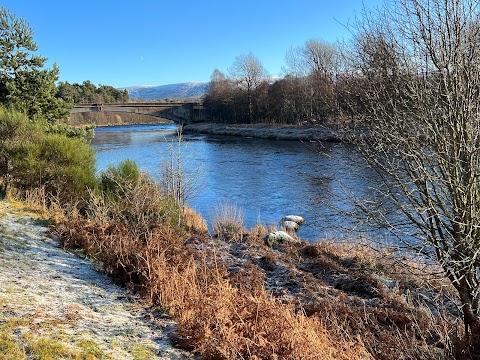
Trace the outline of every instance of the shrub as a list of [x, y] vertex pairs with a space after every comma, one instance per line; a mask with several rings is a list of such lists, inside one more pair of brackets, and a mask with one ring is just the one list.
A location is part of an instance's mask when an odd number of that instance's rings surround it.
[[138, 166], [134, 161], [128, 159], [123, 161], [117, 167], [111, 166], [100, 174], [100, 193], [92, 194], [89, 208], [91, 217], [96, 220], [109, 221], [122, 224], [129, 229], [131, 234], [135, 237], [146, 235], [161, 223], [167, 223], [177, 231], [181, 232], [185, 230], [204, 232], [208, 231], [205, 220], [192, 209], [187, 206], [182, 206], [174, 197], [170, 195], [146, 173], [141, 172]]
[[3, 191], [4, 193], [8, 185], [9, 175], [9, 166], [11, 162], [11, 151], [12, 147], [18, 146], [18, 143], [22, 138], [25, 143], [38, 136], [40, 132], [40, 128], [32, 124], [30, 125], [27, 117], [23, 114], [0, 106], [0, 175], [2, 178]]
[[88, 188], [94, 187], [96, 183], [95, 170], [95, 158], [93, 149], [89, 147], [85, 140], [80, 138], [68, 138], [62, 135], [54, 134], [44, 134], [35, 141], [16, 145], [9, 149], [10, 160], [9, 173], [13, 185], [18, 188], [24, 190], [45, 186], [47, 193], [58, 198], [61, 203], [77, 202], [86, 198]]
[[133, 238], [145, 238], [155, 228], [162, 224], [168, 224], [178, 228], [180, 215], [179, 205], [175, 200], [165, 196], [165, 192], [161, 188], [147, 173], [142, 173], [135, 162], [130, 160], [125, 160], [116, 167], [111, 166], [100, 175], [100, 193], [92, 196], [89, 207], [91, 216], [96, 220], [107, 220], [125, 227]]
[[95, 168], [95, 157], [94, 150], [89, 145], [86, 139], [78, 137], [70, 138], [64, 135], [51, 133], [45, 133], [41, 125], [31, 122], [26, 116], [14, 111], [4, 109], [0, 109], [0, 137], [2, 141], [0, 146], [2, 177], [4, 186], [11, 185], [24, 192], [36, 188], [45, 187], [46, 193], [50, 200], [54, 197], [62, 203], [68, 204], [79, 202], [86, 198], [88, 188], [94, 187], [96, 183]]
[[109, 166], [106, 170], [101, 173], [100, 177], [101, 189], [106, 195], [111, 196], [120, 197], [122, 189], [129, 185], [133, 185], [140, 179], [141, 173], [139, 168], [135, 161], [127, 159], [120, 163], [117, 167]]

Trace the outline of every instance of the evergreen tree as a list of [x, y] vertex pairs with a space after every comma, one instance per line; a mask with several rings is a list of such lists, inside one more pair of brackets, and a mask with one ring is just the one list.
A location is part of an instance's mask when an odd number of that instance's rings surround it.
[[60, 82], [58, 85], [58, 90], [55, 97], [77, 104], [98, 103], [125, 103], [131, 101], [127, 90], [119, 90], [107, 85], [99, 85], [98, 89], [89, 79], [80, 84], [74, 83], [73, 85], [66, 82]]
[[33, 30], [23, 18], [17, 18], [4, 7], [0, 7], [0, 104], [12, 107], [24, 112], [32, 119], [52, 123], [57, 120], [68, 116], [68, 107], [72, 105], [64, 100], [55, 97], [57, 90], [54, 82], [58, 79], [59, 68], [54, 64], [53, 69], [44, 68], [47, 58], [34, 54], [39, 49], [33, 39]]

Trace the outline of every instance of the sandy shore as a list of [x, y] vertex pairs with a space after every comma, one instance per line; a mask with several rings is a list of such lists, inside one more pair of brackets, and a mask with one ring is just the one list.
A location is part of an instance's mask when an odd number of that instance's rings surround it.
[[289, 140], [312, 141], [324, 141], [337, 142], [342, 141], [341, 137], [332, 130], [325, 127], [315, 126], [307, 126], [303, 127], [283, 125], [255, 124], [256, 125], [236, 124], [206, 123], [201, 123], [197, 124], [192, 124], [184, 126], [184, 133], [189, 134], [196, 133], [216, 135], [223, 135], [262, 138], [266, 139]]

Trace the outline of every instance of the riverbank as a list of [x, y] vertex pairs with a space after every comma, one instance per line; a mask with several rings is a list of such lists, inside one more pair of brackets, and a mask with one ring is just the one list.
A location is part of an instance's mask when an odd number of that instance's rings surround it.
[[[347, 243], [294, 241], [271, 247], [262, 241], [268, 230], [260, 225], [248, 232], [241, 228], [234, 228], [228, 220], [220, 236], [211, 236], [194, 225], [186, 225], [187, 231], [175, 235], [162, 224], [149, 230], [148, 236], [133, 236], [123, 223], [94, 219], [76, 218], [60, 224], [56, 230], [66, 247], [81, 247], [103, 260], [105, 269], [140, 292], [159, 307], [169, 312], [178, 324], [177, 344], [198, 353], [202, 359], [349, 359], [451, 359], [452, 346], [450, 337], [455, 321], [451, 288], [439, 269], [410, 256], [396, 257], [392, 249], [374, 250], [370, 244], [353, 239]], [[137, 223], [129, 225], [138, 233]], [[189, 216], [184, 219], [186, 224], [192, 224]]]
[[285, 140], [310, 141], [340, 142], [344, 140], [340, 134], [329, 128], [321, 126], [304, 126], [282, 125], [258, 124], [235, 124], [213, 123], [199, 123], [186, 125], [183, 130], [185, 134], [194, 134], [196, 133], [214, 135], [221, 135], [249, 137], [268, 139]]
[[68, 125], [75, 127], [89, 126], [93, 124], [97, 127], [109, 126], [128, 125], [156, 124], [171, 123], [170, 120], [160, 118], [141, 114], [129, 113], [120, 113], [98, 112], [91, 112], [87, 113], [77, 113], [71, 114], [67, 122]]
[[[124, 227], [112, 222], [78, 217], [56, 225], [54, 231], [60, 238], [64, 247], [50, 237], [44, 220], [4, 202], [0, 202], [0, 351], [0, 357], [16, 359], [46, 358], [125, 359], [185, 359], [192, 355], [171, 346], [170, 339], [174, 339], [176, 345], [195, 352], [203, 359], [261, 358], [266, 359], [418, 359], [452, 359], [451, 333], [461, 334], [461, 324], [455, 325], [451, 288], [439, 269], [403, 254], [399, 259], [390, 249], [374, 250], [370, 244], [357, 241], [338, 243], [327, 241], [312, 243], [301, 241], [270, 247], [261, 240], [267, 230], [260, 225], [248, 232], [239, 228], [238, 233], [222, 232], [222, 237], [212, 237], [188, 220], [190, 231], [175, 235], [162, 229], [152, 228], [149, 237], [131, 237]], [[129, 293], [112, 283], [111, 279], [100, 273], [101, 264], [86, 260], [87, 255], [103, 260], [103, 270], [156, 306], [147, 310]], [[169, 312], [175, 322], [155, 309]], [[50, 357], [37, 355], [41, 351], [49, 351]], [[64, 249], [75, 249], [76, 255]], [[198, 219], [192, 214], [187, 219]]]
[[4, 201], [0, 202], [0, 359], [7, 359], [150, 359], [183, 359], [190, 358], [186, 353], [172, 347], [168, 336], [175, 324], [167, 318], [158, 316], [153, 320], [153, 315], [136, 301], [131, 302], [133, 295], [115, 284], [105, 275], [98, 272], [100, 265], [65, 250], [58, 241], [49, 236], [46, 221], [38, 219], [36, 215], [17, 208]]

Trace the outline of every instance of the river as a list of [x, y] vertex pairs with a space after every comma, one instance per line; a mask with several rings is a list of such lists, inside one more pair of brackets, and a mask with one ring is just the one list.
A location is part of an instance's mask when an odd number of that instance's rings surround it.
[[[204, 135], [184, 135], [182, 146], [184, 164], [192, 171], [201, 165], [201, 178], [203, 185], [188, 202], [190, 206], [202, 214], [208, 223], [216, 205], [227, 202], [233, 203], [243, 210], [246, 229], [252, 228], [257, 223], [278, 225], [279, 219], [288, 214], [302, 215], [307, 220], [298, 233], [302, 239], [313, 240], [335, 237], [351, 237], [349, 230], [354, 228], [356, 222], [340, 214], [352, 207], [351, 194], [361, 195], [369, 190], [369, 180], [365, 180], [365, 169], [361, 164], [359, 155], [348, 145], [337, 143], [286, 141]], [[147, 171], [158, 179], [162, 162], [169, 157], [169, 148], [176, 137], [176, 125], [172, 124], [120, 126], [96, 128], [92, 144], [96, 151], [98, 172], [127, 158], [136, 161], [141, 169]]]

